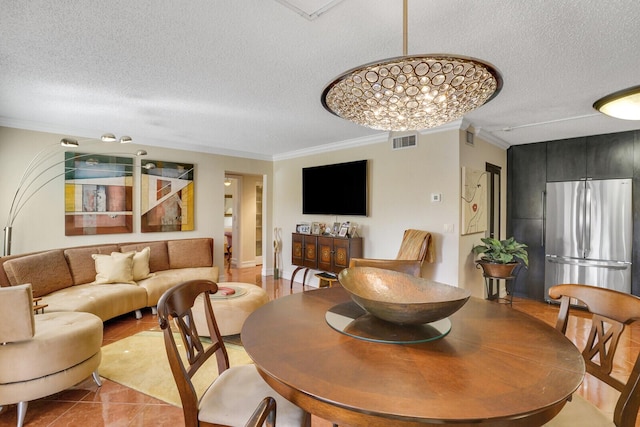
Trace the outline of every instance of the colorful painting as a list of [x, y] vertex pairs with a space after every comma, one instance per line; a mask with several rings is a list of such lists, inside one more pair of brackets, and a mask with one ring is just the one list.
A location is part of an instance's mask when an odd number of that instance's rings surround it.
[[162, 161], [148, 160], [148, 162], [154, 164], [155, 168], [150, 169], [142, 168], [141, 179], [141, 232], [189, 231], [194, 230], [194, 164], [175, 163]]
[[132, 233], [133, 229], [132, 223], [133, 159], [129, 158], [113, 156], [72, 152], [65, 152], [65, 236], [124, 233]]
[[462, 167], [462, 222], [461, 233], [463, 235], [482, 232], [486, 231], [487, 227], [487, 172], [466, 167]]

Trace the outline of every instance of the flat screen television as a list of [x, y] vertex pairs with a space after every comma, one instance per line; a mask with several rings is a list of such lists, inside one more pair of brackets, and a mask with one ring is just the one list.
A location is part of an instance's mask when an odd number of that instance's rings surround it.
[[302, 214], [367, 216], [368, 197], [368, 187], [367, 160], [303, 168], [302, 173]]

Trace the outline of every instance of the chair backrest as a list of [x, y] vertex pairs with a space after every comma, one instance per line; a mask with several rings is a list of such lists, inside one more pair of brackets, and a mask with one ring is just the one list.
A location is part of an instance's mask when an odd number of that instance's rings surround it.
[[554, 285], [549, 291], [549, 296], [554, 299], [561, 299], [561, 304], [555, 328], [565, 334], [568, 325], [570, 306], [575, 303], [574, 298], [585, 304], [592, 315], [592, 323], [587, 342], [582, 352], [587, 372], [621, 392], [615, 408], [613, 420], [616, 426], [623, 427], [635, 426], [640, 404], [640, 351], [636, 350], [635, 363], [628, 379], [624, 382], [612, 376], [613, 364], [619, 339], [626, 325], [640, 319], [640, 297], [608, 289], [592, 286], [571, 284]]
[[22, 285], [4, 287], [0, 287], [0, 311], [3, 315], [2, 323], [0, 321], [0, 343], [5, 343], [29, 340], [35, 335], [35, 325], [31, 284], [24, 284]]
[[421, 263], [416, 260], [391, 260], [379, 259], [357, 258], [351, 258], [349, 262], [349, 267], [372, 267], [395, 271], [411, 275], [415, 277], [420, 277], [421, 271]]
[[[206, 280], [192, 280], [177, 285], [168, 290], [161, 296], [157, 306], [159, 323], [164, 332], [164, 342], [172, 373], [178, 388], [182, 404], [186, 426], [198, 426], [198, 403], [199, 399], [191, 380], [198, 370], [210, 357], [215, 355], [217, 359], [218, 372], [220, 373], [229, 368], [229, 358], [215, 319], [209, 296], [217, 291], [218, 287], [216, 283]], [[211, 338], [211, 344], [205, 347], [199, 336], [193, 317], [192, 310], [197, 297], [204, 293], [202, 298], [207, 325], [209, 330], [207, 335]], [[182, 360], [174, 335], [174, 331], [180, 335], [186, 354], [186, 363]]]
[[396, 257], [397, 260], [419, 260], [422, 264], [425, 260], [430, 263], [435, 261], [434, 245], [431, 233], [426, 231], [411, 229], [405, 230], [399, 251]]

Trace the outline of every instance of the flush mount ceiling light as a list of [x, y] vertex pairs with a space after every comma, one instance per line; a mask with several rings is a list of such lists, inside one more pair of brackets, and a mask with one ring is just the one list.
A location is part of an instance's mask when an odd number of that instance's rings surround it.
[[627, 120], [640, 120], [640, 86], [634, 86], [608, 95], [600, 99], [593, 104], [593, 108], [606, 115], [616, 118]]
[[231, 185], [231, 182], [229, 178], [226, 178], [224, 182], [224, 185], [227, 186], [227, 187]]
[[404, 0], [403, 17], [404, 32], [403, 36], [403, 56], [362, 65], [343, 73], [325, 88], [322, 94], [322, 104], [329, 112], [345, 119], [370, 128], [388, 131], [401, 131], [431, 128], [456, 120], [494, 98], [502, 88], [502, 79], [496, 68], [486, 62], [473, 58], [443, 54], [417, 55], [407, 56], [407, 0]]

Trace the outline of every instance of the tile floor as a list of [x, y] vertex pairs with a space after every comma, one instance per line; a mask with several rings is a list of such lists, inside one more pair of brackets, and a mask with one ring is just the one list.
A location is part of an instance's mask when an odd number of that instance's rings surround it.
[[[184, 426], [181, 409], [168, 404], [108, 380], [103, 380], [103, 386], [99, 388], [89, 379], [73, 388], [49, 397], [30, 402], [25, 423], [25, 427], [100, 426], [118, 427], [123, 426], [168, 426], [175, 427]], [[157, 316], [151, 314], [150, 310], [144, 310], [142, 319], [136, 320], [133, 314], [110, 320], [104, 324], [104, 344], [116, 341], [125, 337], [157, 326]], [[302, 286], [295, 283], [291, 292], [288, 280], [273, 280], [273, 276], [261, 277], [259, 268], [239, 269], [228, 270], [228, 281], [237, 281], [260, 284], [273, 299], [302, 290]], [[588, 375], [578, 392], [608, 413], [612, 413], [619, 394]], [[622, 361], [616, 365], [615, 370], [623, 375], [631, 369], [633, 364], [630, 353], [634, 354], [640, 347], [640, 325], [628, 328], [622, 340], [619, 357]], [[515, 298], [512, 308], [521, 310], [554, 326], [557, 312], [557, 306], [533, 301]], [[571, 320], [568, 334], [574, 342], [583, 342], [590, 325], [590, 321], [579, 318]], [[16, 409], [14, 404], [0, 409], [0, 427], [16, 426]], [[330, 427], [331, 423], [313, 416], [312, 427]]]

